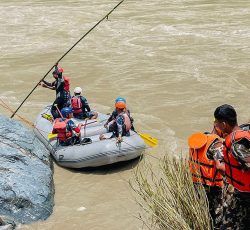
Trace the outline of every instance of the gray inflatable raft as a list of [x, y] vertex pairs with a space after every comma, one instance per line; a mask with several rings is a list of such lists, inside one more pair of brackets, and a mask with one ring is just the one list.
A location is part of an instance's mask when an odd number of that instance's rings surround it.
[[[45, 113], [49, 114], [49, 107], [46, 107], [38, 116], [35, 122], [35, 127], [34, 131], [37, 137], [41, 140], [52, 155], [57, 163], [59, 165], [70, 168], [74, 168], [95, 167], [133, 159], [138, 157], [142, 154], [146, 147], [144, 142], [139, 135], [132, 131], [130, 137], [123, 137], [123, 142], [117, 145], [115, 137], [110, 139], [111, 133], [107, 133], [107, 129], [103, 127], [108, 117], [107, 115], [98, 113], [98, 120], [88, 120], [86, 126], [80, 130], [83, 139], [87, 137], [92, 140], [84, 144], [80, 144], [71, 146], [59, 146], [56, 138], [49, 139], [48, 135], [52, 130], [53, 123], [41, 116]], [[75, 123], [84, 123], [85, 121], [73, 119]], [[104, 134], [105, 140], [99, 140], [100, 134]]]

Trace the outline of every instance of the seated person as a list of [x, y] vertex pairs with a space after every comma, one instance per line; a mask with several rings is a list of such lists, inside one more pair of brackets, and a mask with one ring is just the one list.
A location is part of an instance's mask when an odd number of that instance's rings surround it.
[[[110, 129], [113, 133], [111, 137], [110, 138], [116, 137], [118, 143], [122, 142], [122, 136], [130, 136], [130, 130], [132, 126], [131, 120], [130, 119], [126, 111], [126, 103], [123, 101], [117, 101], [115, 104], [117, 114], [114, 120], [112, 120], [109, 124], [109, 131]], [[102, 134], [102, 136], [100, 136], [100, 139], [105, 139]]]
[[[115, 108], [115, 109], [110, 116], [107, 121], [104, 125], [105, 128], [109, 127], [109, 130], [111, 133], [113, 126], [111, 124], [114, 122], [118, 115], [117, 108]], [[132, 117], [130, 115], [130, 111], [125, 106], [124, 111], [128, 116], [130, 120], [131, 124], [131, 130], [135, 130], [133, 125], [133, 121], [134, 121]], [[119, 102], [120, 101], [125, 103], [126, 106], [126, 99], [121, 97], [117, 97], [119, 98], [116, 98], [115, 103]], [[109, 123], [109, 126], [108, 125]]]
[[66, 107], [62, 109], [61, 112], [62, 117], [60, 118], [55, 119], [52, 132], [54, 134], [58, 134], [57, 138], [58, 138], [60, 146], [61, 145], [66, 146], [70, 145], [79, 144], [80, 142], [81, 135], [80, 128], [81, 125], [80, 124], [77, 128], [76, 124], [70, 119], [73, 117], [73, 112], [72, 108], [68, 107]]
[[74, 90], [74, 95], [71, 99], [71, 106], [73, 110], [73, 114], [74, 118], [81, 119], [96, 119], [98, 115], [97, 112], [91, 111], [91, 110], [88, 103], [87, 99], [85, 97], [81, 96], [82, 90], [80, 87], [76, 87]]

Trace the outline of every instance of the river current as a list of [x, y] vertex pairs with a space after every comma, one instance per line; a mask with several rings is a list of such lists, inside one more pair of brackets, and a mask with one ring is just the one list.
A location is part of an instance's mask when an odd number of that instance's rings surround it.
[[[136, 128], [143, 133], [147, 133], [159, 140], [159, 147], [146, 150], [144, 157], [151, 161], [161, 157], [165, 154], [178, 154], [187, 152], [186, 137], [196, 131], [208, 131], [212, 129], [213, 121], [213, 113], [216, 107], [225, 103], [233, 105], [237, 111], [240, 124], [250, 119], [249, 95], [250, 21], [250, 2], [227, 0], [216, 1], [200, 0], [144, 0], [140, 1], [125, 0], [116, 10], [72, 50], [60, 63], [71, 80], [71, 91], [77, 86], [83, 87], [83, 93], [87, 98], [92, 108], [104, 113], [112, 112], [115, 98], [119, 96], [125, 97], [134, 118]], [[1, 71], [0, 98], [13, 109], [17, 108], [23, 100], [51, 67], [74, 43], [118, 3], [119, 1], [109, 0], [49, 0], [0, 0], [0, 67]], [[133, 177], [133, 170], [140, 162], [136, 161], [118, 166], [88, 171], [74, 171], [55, 166], [54, 178], [56, 191], [54, 212], [48, 220], [20, 228], [25, 229], [86, 229], [99, 230], [103, 229], [116, 230], [124, 229], [129, 230], [142, 229], [142, 223], [136, 218], [140, 210], [135, 202], [133, 193], [128, 183]], [[17, 113], [32, 122], [43, 107], [54, 100], [55, 92], [38, 87]], [[12, 114], [1, 106], [0, 113], [8, 116]], [[50, 73], [45, 80], [53, 81]]]

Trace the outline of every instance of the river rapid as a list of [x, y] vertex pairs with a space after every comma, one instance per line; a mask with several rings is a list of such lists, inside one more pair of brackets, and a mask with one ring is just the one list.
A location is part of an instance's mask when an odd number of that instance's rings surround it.
[[[213, 113], [216, 107], [225, 103], [233, 105], [237, 111], [240, 124], [250, 119], [249, 94], [250, 22], [250, 2], [227, 0], [216, 1], [200, 0], [145, 0], [141, 1], [125, 0], [114, 12], [72, 50], [60, 63], [71, 80], [71, 91], [77, 86], [83, 87], [83, 93], [87, 98], [92, 108], [104, 113], [112, 112], [115, 98], [119, 96], [125, 97], [134, 118], [136, 128], [143, 133], [148, 133], [159, 140], [159, 147], [147, 150], [144, 157], [151, 161], [161, 157], [165, 154], [178, 154], [187, 152], [186, 140], [189, 135], [196, 131], [211, 131], [213, 123]], [[0, 0], [0, 7], [0, 66], [1, 72], [0, 99], [15, 110], [32, 89], [59, 58], [87, 31], [119, 2], [112, 0], [62, 0]], [[136, 217], [140, 210], [134, 200], [134, 195], [128, 183], [133, 177], [133, 169], [141, 162], [136, 161], [115, 166], [85, 171], [74, 171], [55, 166], [54, 178], [56, 191], [54, 212], [47, 221], [20, 227], [24, 229], [84, 229], [99, 230], [103, 229], [116, 230], [124, 229], [129, 230], [142, 229], [142, 224]], [[33, 122], [43, 107], [54, 100], [55, 92], [38, 87], [18, 112], [19, 115]], [[1, 106], [0, 113], [8, 116], [12, 114]], [[46, 80], [53, 81], [50, 73]]]

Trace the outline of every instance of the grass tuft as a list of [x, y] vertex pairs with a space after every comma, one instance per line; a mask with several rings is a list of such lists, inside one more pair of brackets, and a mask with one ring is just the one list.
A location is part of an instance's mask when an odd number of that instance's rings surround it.
[[139, 218], [143, 223], [144, 227], [151, 230], [155, 229], [156, 230], [188, 230], [192, 229], [199, 230], [205, 230], [212, 229], [211, 226], [207, 200], [205, 192], [202, 186], [197, 187], [197, 190], [194, 189], [187, 159], [183, 158], [177, 159], [166, 155], [159, 163], [157, 168], [153, 167], [152, 163], [148, 162], [144, 158], [134, 173], [134, 177], [130, 184], [136, 195], [136, 200], [142, 209], [141, 213], [139, 214]]

